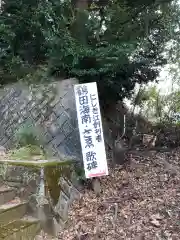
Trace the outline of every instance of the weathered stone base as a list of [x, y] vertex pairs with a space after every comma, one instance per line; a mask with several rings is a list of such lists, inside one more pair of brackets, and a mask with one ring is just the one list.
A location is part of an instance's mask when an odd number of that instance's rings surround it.
[[[64, 166], [59, 167], [57, 166], [42, 168], [38, 168], [18, 166], [8, 166], [6, 174], [4, 179], [6, 183], [14, 188], [17, 196], [23, 201], [27, 201], [26, 208], [26, 213], [31, 216], [40, 220], [41, 226], [45, 233], [56, 236], [57, 232], [62, 228], [63, 228], [68, 218], [68, 212], [73, 200], [80, 198], [80, 192], [76, 189], [71, 181], [72, 169], [71, 167]], [[42, 169], [44, 169], [44, 174], [42, 177]], [[11, 220], [11, 217], [7, 219], [7, 222]], [[11, 209], [11, 215], [13, 212]]]

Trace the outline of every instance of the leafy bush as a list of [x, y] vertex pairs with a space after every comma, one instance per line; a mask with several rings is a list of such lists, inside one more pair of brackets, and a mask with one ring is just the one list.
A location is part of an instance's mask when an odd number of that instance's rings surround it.
[[79, 182], [83, 182], [86, 181], [85, 174], [83, 166], [79, 166], [75, 165], [74, 170], [76, 178]]
[[16, 133], [15, 135], [15, 139], [17, 147], [22, 147], [30, 145], [39, 146], [43, 146], [44, 140], [42, 136], [42, 134], [39, 128], [35, 126], [32, 122], [28, 121], [23, 125], [22, 125]]
[[[150, 81], [154, 81], [157, 77], [159, 67], [166, 63], [166, 57], [164, 51], [166, 50], [170, 57], [168, 59], [174, 58], [178, 55], [179, 37], [179, 6], [178, 1], [169, 0], [163, 1], [156, 1], [152, 0], [144, 1], [140, 0], [100, 1], [95, 0], [85, 1], [83, 5], [80, 1], [54, 1], [50, 0], [46, 1], [19, 1], [9, 0], [3, 2], [1, 7], [0, 22], [0, 84], [4, 84], [26, 78], [28, 82], [47, 80], [46, 73], [62, 78], [75, 77], [79, 79], [81, 83], [96, 81], [98, 85], [99, 94], [103, 104], [117, 101], [130, 96], [137, 82], [138, 83], [146, 83]], [[47, 72], [42, 69], [38, 71], [43, 65], [47, 67]], [[169, 41], [173, 43], [168, 45], [169, 51], [166, 46]]]

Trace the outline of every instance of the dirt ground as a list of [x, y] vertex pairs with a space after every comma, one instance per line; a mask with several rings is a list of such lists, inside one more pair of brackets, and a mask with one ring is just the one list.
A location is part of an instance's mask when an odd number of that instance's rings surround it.
[[67, 240], [96, 240], [100, 239], [109, 240], [119, 240], [123, 239], [128, 240], [171, 240], [180, 239], [180, 149], [176, 149], [169, 152], [162, 153], [154, 151], [148, 152], [136, 151], [129, 157], [131, 158], [130, 165], [123, 168], [120, 165], [113, 169], [109, 168], [109, 176], [101, 178], [101, 193], [98, 198], [93, 191], [88, 190], [83, 193], [81, 199], [73, 204], [69, 217], [69, 226], [60, 233], [58, 239]]

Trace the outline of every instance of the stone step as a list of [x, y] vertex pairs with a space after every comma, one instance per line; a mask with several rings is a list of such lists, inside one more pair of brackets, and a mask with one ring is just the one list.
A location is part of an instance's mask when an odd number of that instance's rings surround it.
[[26, 218], [19, 219], [9, 223], [10, 224], [5, 225], [0, 227], [0, 239], [3, 240], [33, 240], [40, 231], [40, 224], [39, 220], [31, 217], [24, 217]]
[[0, 205], [6, 204], [5, 203], [10, 201], [14, 199], [16, 195], [15, 190], [12, 188], [2, 185], [1, 187], [0, 185]]
[[3, 225], [8, 224], [8, 223], [21, 218], [26, 214], [27, 208], [27, 202], [23, 201], [22, 201], [19, 199], [13, 199], [15, 200], [6, 203], [0, 206], [0, 228]]

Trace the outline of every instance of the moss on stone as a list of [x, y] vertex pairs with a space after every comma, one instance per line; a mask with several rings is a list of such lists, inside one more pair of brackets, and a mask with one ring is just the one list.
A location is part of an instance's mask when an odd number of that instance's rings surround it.
[[12, 150], [8, 152], [8, 158], [14, 160], [12, 159], [17, 160], [30, 160], [28, 159], [35, 160], [41, 160], [45, 159], [45, 156], [41, 148], [37, 146], [33, 145], [27, 145], [29, 146], [20, 147], [22, 148]]

